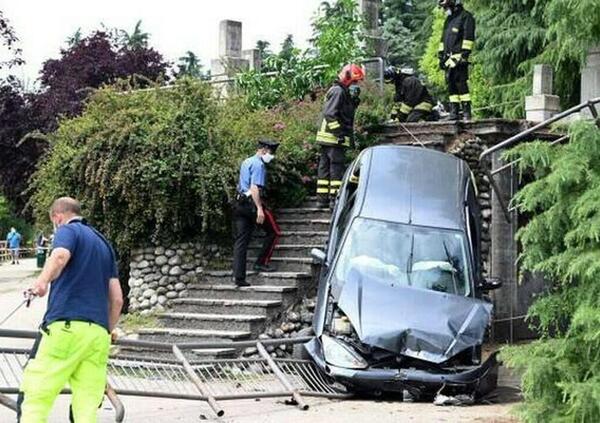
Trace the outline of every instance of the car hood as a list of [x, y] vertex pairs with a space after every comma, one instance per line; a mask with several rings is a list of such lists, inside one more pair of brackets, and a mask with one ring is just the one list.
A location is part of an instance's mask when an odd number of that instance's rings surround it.
[[363, 343], [395, 353], [438, 364], [446, 361], [468, 348], [482, 344], [486, 328], [490, 321], [492, 305], [477, 299], [408, 287], [392, 286], [388, 283], [351, 270], [345, 283], [337, 293], [338, 307], [346, 314]]

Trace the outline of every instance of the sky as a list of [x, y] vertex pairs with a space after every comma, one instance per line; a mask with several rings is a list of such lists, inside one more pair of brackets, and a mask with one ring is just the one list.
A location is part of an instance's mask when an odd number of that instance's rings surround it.
[[268, 40], [276, 50], [288, 33], [292, 34], [299, 47], [305, 47], [311, 34], [310, 21], [322, 0], [169, 0], [165, 1], [147, 0], [103, 0], [99, 1], [81, 0], [0, 0], [0, 9], [12, 24], [19, 39], [26, 65], [13, 69], [12, 73], [24, 81], [29, 88], [33, 85], [45, 60], [58, 57], [60, 48], [65, 46], [66, 40], [80, 28], [84, 35], [104, 25], [132, 31], [137, 21], [142, 19], [142, 29], [151, 34], [150, 45], [162, 53], [168, 61], [175, 62], [189, 50], [197, 54], [206, 68], [210, 67], [210, 60], [218, 56], [218, 44], [219, 22], [224, 19], [237, 20], [243, 22], [243, 49], [253, 48], [258, 40]]

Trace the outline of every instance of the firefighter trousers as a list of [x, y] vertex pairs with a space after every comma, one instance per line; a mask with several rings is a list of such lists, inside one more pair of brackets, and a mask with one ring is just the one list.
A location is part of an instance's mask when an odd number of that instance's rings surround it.
[[448, 87], [449, 97], [451, 103], [471, 102], [468, 82], [469, 76], [468, 64], [462, 63], [453, 68], [446, 71], [446, 79]]
[[234, 206], [233, 215], [234, 248], [233, 255], [233, 274], [236, 282], [240, 282], [245, 281], [246, 277], [247, 251], [255, 227], [258, 226], [265, 232], [265, 236], [255, 264], [267, 265], [270, 261], [278, 240], [281, 235], [281, 231], [272, 214], [269, 210], [263, 207], [265, 218], [263, 225], [256, 225], [257, 214], [256, 209], [251, 197], [239, 199]]
[[321, 150], [320, 158], [318, 166], [317, 183], [317, 195], [320, 202], [327, 202], [330, 198], [335, 198], [341, 185], [343, 176], [346, 169], [345, 160], [345, 147], [334, 145], [330, 146], [322, 145]]

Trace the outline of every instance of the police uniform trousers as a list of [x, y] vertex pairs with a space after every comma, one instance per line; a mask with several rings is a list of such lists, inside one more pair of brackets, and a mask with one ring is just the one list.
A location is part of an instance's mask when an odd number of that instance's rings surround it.
[[450, 102], [452, 103], [471, 102], [468, 83], [469, 75], [468, 64], [464, 63], [460, 63], [454, 68], [447, 70], [446, 77], [450, 98]]
[[343, 176], [346, 169], [345, 160], [345, 147], [336, 145], [322, 145], [317, 175], [317, 195], [320, 202], [327, 202], [330, 197], [335, 198], [341, 185]]
[[265, 237], [257, 259], [256, 264], [265, 265], [269, 264], [274, 250], [281, 235], [281, 231], [272, 214], [269, 210], [263, 207], [265, 217], [263, 225], [256, 225], [257, 213], [256, 208], [251, 197], [241, 196], [234, 205], [233, 212], [233, 228], [234, 240], [233, 263], [233, 273], [236, 281], [245, 281], [246, 276], [247, 254], [248, 247], [255, 227], [259, 226], [265, 233]]

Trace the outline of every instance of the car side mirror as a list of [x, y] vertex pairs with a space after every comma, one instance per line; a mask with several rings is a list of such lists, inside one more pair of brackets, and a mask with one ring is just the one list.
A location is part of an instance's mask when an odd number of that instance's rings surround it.
[[498, 289], [502, 287], [503, 286], [503, 282], [500, 278], [496, 277], [489, 277], [484, 280], [480, 287], [482, 291], [489, 291]]
[[320, 249], [314, 247], [311, 251], [311, 255], [312, 257], [315, 261], [316, 262], [321, 265], [325, 264], [326, 260], [326, 253]]

